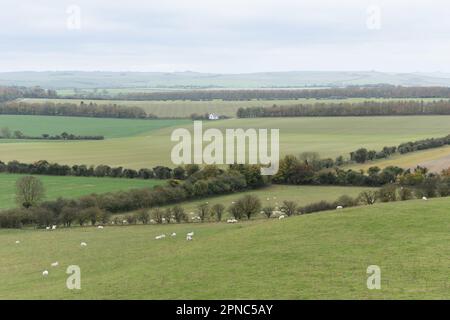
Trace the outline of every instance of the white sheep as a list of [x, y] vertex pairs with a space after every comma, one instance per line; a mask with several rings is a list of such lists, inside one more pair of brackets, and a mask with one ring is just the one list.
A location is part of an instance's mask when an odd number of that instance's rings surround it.
[[285, 218], [285, 216], [284, 215], [280, 215], [278, 219], [281, 220]]
[[50, 230], [50, 227], [48, 226], [47, 225], [46, 230]]
[[343, 206], [340, 206], [340, 205], [335, 208], [337, 209], [343, 209]]
[[227, 223], [236, 223], [239, 221], [235, 219], [229, 219], [228, 218]]
[[53, 267], [57, 267], [59, 264], [59, 262], [55, 262], [50, 265]]
[[188, 235], [187, 234], [186, 239], [187, 241], [191, 241], [193, 239], [192, 236]]
[[422, 199], [423, 200], [428, 200], [427, 197], [423, 196]]
[[173, 237], [177, 236], [176, 235], [176, 233], [174, 232], [170, 235]]
[[14, 242], [17, 244], [20, 244], [20, 241], [18, 240]]
[[192, 236], [190, 237], [194, 236], [194, 232], [193, 231], [188, 233], [187, 232], [187, 236]]
[[87, 245], [87, 243], [85, 242], [81, 242], [80, 245], [82, 247], [86, 247]]
[[156, 240], [164, 239], [166, 237], [165, 234], [161, 234], [161, 235], [155, 237]]
[[58, 227], [56, 225], [52, 225], [52, 228], [50, 229], [54, 230]]
[[104, 227], [100, 225], [99, 227], [98, 225], [98, 229], [104, 229]]
[[49, 272], [46, 270], [45, 269], [42, 273], [42, 274], [44, 277], [48, 276]]

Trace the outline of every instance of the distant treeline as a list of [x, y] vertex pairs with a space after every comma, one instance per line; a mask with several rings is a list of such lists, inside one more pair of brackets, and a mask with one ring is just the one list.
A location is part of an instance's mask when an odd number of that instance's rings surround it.
[[64, 132], [59, 135], [42, 134], [41, 136], [28, 136], [24, 134], [18, 130], [11, 132], [8, 127], [4, 127], [0, 129], [0, 139], [16, 139], [39, 140], [104, 140], [104, 136], [88, 136], [76, 135]]
[[29, 88], [25, 87], [12, 87], [0, 86], [0, 102], [5, 101], [14, 100], [20, 98], [56, 98], [57, 96], [56, 91], [52, 90], [46, 90], [39, 87], [33, 87]]
[[89, 95], [77, 94], [65, 97], [77, 99], [81, 98], [98, 99], [141, 100], [191, 100], [198, 101], [203, 100], [207, 101], [216, 99], [232, 101], [261, 99], [259, 100], [274, 100], [311, 99], [333, 99], [356, 98], [450, 98], [450, 88], [446, 87], [408, 87], [383, 85], [365, 87], [353, 86], [342, 88], [312, 89], [246, 89], [232, 90], [228, 89], [212, 90], [187, 90], [160, 92], [139, 92], [121, 93], [116, 95], [102, 94], [87, 94]]
[[367, 101], [359, 103], [350, 103], [346, 102], [338, 103], [327, 103], [301, 104], [289, 106], [255, 107], [239, 108], [237, 112], [237, 118], [244, 118], [271, 117], [303, 117], [336, 116], [377, 116], [400, 115], [450, 115], [450, 101], [442, 100], [426, 102], [422, 101], [406, 100], [400, 101], [387, 101], [383, 102], [371, 101]]
[[153, 119], [158, 118], [154, 115], [148, 114], [140, 107], [124, 106], [113, 104], [99, 104], [91, 103], [87, 104], [82, 102], [80, 104], [68, 103], [60, 103], [44, 102], [40, 103], [18, 102], [8, 102], [0, 103], [0, 114], [19, 115], [35, 115], [54, 116], [85, 117], [108, 118], [146, 119]]

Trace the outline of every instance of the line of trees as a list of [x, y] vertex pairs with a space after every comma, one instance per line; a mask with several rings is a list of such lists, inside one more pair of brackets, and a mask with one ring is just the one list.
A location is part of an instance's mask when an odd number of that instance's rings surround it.
[[139, 92], [121, 93], [116, 95], [100, 94], [76, 94], [68, 97], [76, 99], [82, 98], [101, 99], [136, 100], [191, 100], [198, 101], [202, 100], [207, 101], [218, 99], [232, 101], [261, 99], [266, 100], [318, 99], [370, 98], [450, 98], [450, 88], [446, 87], [409, 87], [385, 85], [377, 85], [373, 86], [350, 86], [343, 88], [303, 89], [249, 89], [229, 90], [225, 89], [193, 90], [184, 90], [160, 92]]
[[51, 163], [45, 160], [41, 160], [33, 163], [24, 163], [15, 160], [5, 163], [0, 160], [0, 173], [11, 173], [24, 174], [43, 175], [66, 176], [93, 177], [104, 177], [138, 179], [174, 179], [183, 180], [200, 170], [199, 166], [194, 164], [190, 165], [180, 166], [172, 169], [164, 166], [157, 166], [152, 169], [148, 168], [144, 168], [137, 170], [120, 167], [113, 167], [106, 165], [89, 166], [85, 165], [67, 165], [55, 163]]
[[450, 145], [450, 134], [444, 137], [424, 139], [415, 141], [411, 141], [404, 143], [402, 143], [398, 146], [385, 146], [381, 151], [369, 150], [365, 148], [360, 148], [356, 151], [350, 152], [350, 160], [359, 163], [364, 163], [368, 161], [390, 157], [393, 153], [399, 152], [400, 154], [404, 154], [412, 152], [434, 148], [438, 148], [446, 145]]
[[123, 106], [115, 104], [103, 104], [87, 103], [81, 102], [80, 104], [70, 103], [63, 103], [43, 102], [35, 103], [19, 101], [11, 101], [0, 103], [0, 114], [19, 115], [34, 115], [57, 116], [80, 117], [109, 118], [143, 119], [156, 119], [157, 117], [152, 114], [147, 114], [144, 109], [134, 106]]
[[359, 103], [341, 102], [343, 103], [321, 103], [303, 104], [284, 106], [273, 105], [272, 107], [255, 107], [239, 108], [237, 112], [237, 118], [243, 118], [274, 117], [314, 117], [325, 116], [329, 117], [334, 116], [376, 116], [399, 115], [450, 115], [450, 100], [439, 100], [427, 102], [414, 100], [394, 100], [392, 101], [366, 101]]
[[25, 135], [22, 131], [18, 130], [12, 131], [7, 127], [0, 128], [0, 139], [17, 139], [40, 140], [104, 140], [104, 136], [93, 136], [77, 135], [64, 132], [59, 135], [42, 134], [41, 136], [31, 136]]

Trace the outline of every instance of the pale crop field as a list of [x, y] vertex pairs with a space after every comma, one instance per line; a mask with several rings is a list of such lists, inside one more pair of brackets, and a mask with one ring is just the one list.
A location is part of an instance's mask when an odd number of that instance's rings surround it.
[[[449, 197], [427, 201], [418, 200], [374, 205], [288, 218], [284, 219], [243, 221], [236, 224], [218, 223], [175, 224], [156, 226], [130, 226], [118, 227], [106, 226], [103, 230], [91, 227], [63, 229], [52, 231], [27, 229], [23, 230], [0, 230], [0, 257], [0, 299], [446, 299], [450, 298], [448, 271], [448, 251], [450, 219], [447, 208], [450, 204]], [[80, 266], [81, 273], [81, 290], [69, 290], [66, 286], [68, 265]], [[367, 289], [367, 267], [375, 264], [381, 268], [381, 290]], [[176, 232], [176, 237], [169, 236], [162, 240], [155, 240], [155, 236], [163, 233], [167, 235]], [[193, 230], [195, 234], [193, 241], [186, 241], [185, 235]], [[44, 270], [50, 271], [46, 278], [41, 274]], [[81, 247], [80, 242], [87, 242], [87, 247]], [[57, 260], [60, 266], [50, 267]]]
[[[317, 152], [322, 157], [335, 157], [341, 155], [348, 157], [348, 153], [362, 147], [369, 149], [380, 150], [385, 146], [393, 146], [405, 142], [427, 138], [444, 136], [450, 134], [450, 116], [391, 116], [389, 117], [336, 117], [237, 119], [204, 122], [204, 129], [211, 128], [225, 129], [248, 128], [271, 128], [280, 130], [280, 150], [282, 155], [289, 154], [298, 155], [303, 152]], [[169, 123], [163, 123], [160, 128], [141, 129], [132, 136], [126, 136], [128, 131], [133, 129], [134, 119], [127, 123], [130, 129], [111, 129], [110, 135], [123, 135], [119, 138], [112, 138], [101, 141], [34, 141], [28, 142], [15, 140], [8, 143], [0, 143], [0, 160], [4, 161], [17, 160], [27, 162], [42, 160], [54, 161], [64, 164], [80, 164], [93, 165], [104, 164], [128, 167], [137, 169], [153, 167], [157, 165], [175, 166], [171, 160], [171, 150], [176, 143], [171, 141], [170, 137], [175, 128], [184, 127], [192, 131], [192, 122], [185, 120], [175, 120], [181, 122]], [[160, 122], [168, 120], [141, 120], [155, 126]], [[99, 127], [103, 126], [102, 122], [109, 119], [94, 119]], [[34, 123], [31, 116], [28, 126], [32, 127]], [[436, 157], [441, 158], [440, 151]], [[67, 122], [73, 121], [69, 118]]]

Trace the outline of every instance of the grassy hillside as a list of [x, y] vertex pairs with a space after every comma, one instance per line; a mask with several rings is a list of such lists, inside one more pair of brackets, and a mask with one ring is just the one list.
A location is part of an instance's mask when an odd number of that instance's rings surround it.
[[[39, 175], [38, 178], [43, 182], [46, 192], [46, 200], [55, 199], [59, 197], [74, 198], [93, 193], [102, 193], [137, 188], [150, 187], [159, 184], [165, 183], [165, 181], [159, 180], [124, 179], [85, 177], [48, 176], [43, 176]], [[24, 175], [14, 174], [0, 174], [0, 209], [7, 208], [15, 207], [15, 201], [16, 181]]]
[[166, 127], [178, 125], [184, 125], [191, 122], [188, 120], [155, 120], [123, 119], [92, 118], [76, 117], [35, 116], [11, 115], [0, 115], [0, 128], [7, 127], [12, 131], [21, 130], [25, 135], [32, 136], [40, 136], [45, 133], [53, 135], [60, 134], [65, 131], [77, 135], [101, 135], [107, 138], [113, 138], [134, 136], [145, 132], [146, 133]]
[[[66, 99], [23, 99], [23, 101], [34, 102], [38, 103], [48, 101], [55, 103], [72, 103], [79, 104], [82, 100], [86, 103], [92, 102], [98, 104], [115, 104], [127, 106], [141, 107], [148, 113], [164, 118], [171, 118], [190, 117], [191, 114], [195, 113], [199, 114], [214, 113], [231, 117], [236, 117], [237, 110], [242, 107], [270, 107], [274, 105], [296, 105], [300, 103], [322, 103], [351, 102], [355, 103], [365, 101], [369, 101], [409, 100], [407, 99], [376, 99], [354, 98], [336, 100], [330, 99], [308, 99], [286, 100], [260, 100], [238, 101], [225, 101], [221, 100], [203, 101], [176, 100], [172, 101], [134, 101], [112, 100]], [[427, 101], [437, 100], [438, 99], [420, 99]]]
[[[448, 287], [448, 252], [450, 217], [447, 209], [450, 205], [450, 197], [425, 201], [399, 202], [289, 218], [284, 220], [261, 220], [235, 224], [202, 224], [121, 227], [60, 229], [52, 232], [39, 230], [0, 230], [0, 255], [2, 259], [0, 266], [0, 298], [79, 299], [310, 299], [318, 298], [331, 299], [450, 299]], [[66, 290], [66, 267], [77, 264], [81, 269], [81, 291]], [[381, 269], [381, 290], [368, 290], [366, 286], [367, 277], [366, 270], [369, 265], [378, 265]], [[157, 234], [176, 232], [178, 236], [154, 241]], [[194, 241], [188, 242], [183, 238], [188, 231], [195, 231]], [[60, 267], [49, 267], [53, 261], [59, 261]], [[46, 268], [50, 273], [46, 279], [41, 274]], [[82, 241], [87, 242], [87, 247], [79, 247]]]
[[295, 201], [301, 206], [323, 200], [332, 201], [336, 200], [343, 195], [354, 197], [358, 196], [363, 190], [374, 190], [373, 188], [357, 187], [322, 186], [306, 186], [272, 185], [266, 188], [240, 193], [213, 197], [205, 199], [186, 202], [179, 204], [189, 212], [195, 212], [198, 205], [207, 202], [211, 206], [217, 203], [221, 203], [227, 207], [234, 201], [247, 194], [259, 197], [263, 206], [281, 206], [283, 201], [288, 200]]
[[[323, 157], [335, 157], [339, 155], [345, 155], [361, 147], [378, 150], [387, 145], [397, 145], [403, 142], [425, 138], [445, 136], [450, 133], [450, 116], [406, 116], [398, 117], [339, 117], [248, 119], [237, 119], [209, 122], [204, 123], [205, 128], [212, 127], [221, 129], [232, 128], [275, 128], [280, 129], [280, 150], [282, 154], [292, 154], [296, 155], [306, 151], [316, 151]], [[162, 164], [171, 166], [170, 153], [175, 144], [169, 140], [174, 127], [168, 127], [156, 130], [141, 133], [137, 136], [109, 139], [102, 141], [40, 142], [22, 142], [0, 143], [0, 157], [1, 161], [17, 160], [30, 162], [44, 159], [69, 164], [106, 164], [134, 168], [151, 167]], [[175, 122], [187, 128], [193, 128], [190, 122]], [[125, 134], [129, 131], [115, 128], [116, 135]], [[152, 120], [148, 121], [149, 125], [159, 123]], [[101, 123], [104, 119], [92, 119]], [[35, 125], [30, 122], [30, 127]], [[132, 125], [134, 120], [128, 123]]]

